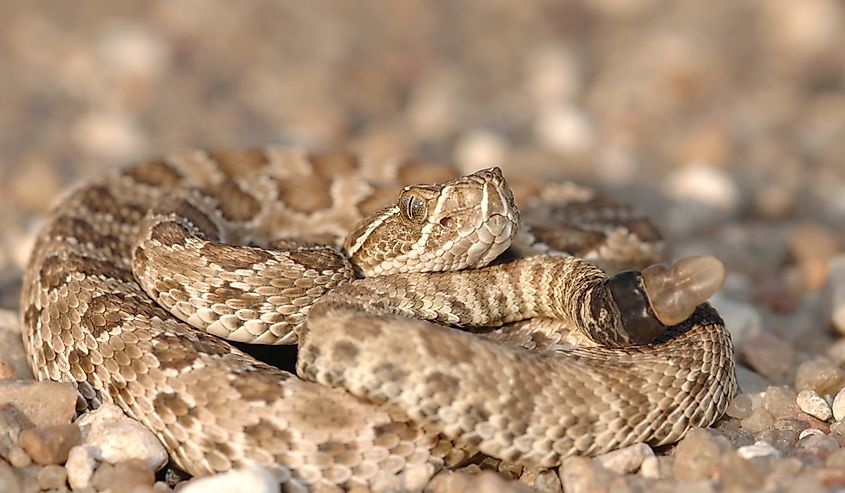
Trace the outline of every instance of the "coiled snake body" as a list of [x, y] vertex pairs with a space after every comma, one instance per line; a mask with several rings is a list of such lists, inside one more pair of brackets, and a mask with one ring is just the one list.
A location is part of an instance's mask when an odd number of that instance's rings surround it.
[[[705, 260], [609, 276], [581, 257], [539, 254], [567, 248], [612, 268], [654, 261], [654, 233], [643, 219], [574, 185], [522, 185], [528, 227], [518, 234], [519, 218], [512, 193], [497, 168], [459, 178], [454, 169], [399, 161], [367, 161], [345, 154], [309, 154], [278, 148], [217, 153], [195, 151], [141, 164], [76, 187], [55, 206], [38, 237], [25, 277], [21, 305], [26, 351], [37, 378], [73, 382], [88, 408], [112, 401], [159, 436], [176, 464], [195, 476], [254, 464], [272, 467], [279, 478], [324, 488], [365, 486], [377, 490], [420, 490], [439, 466], [455, 464], [477, 451], [528, 466], [553, 467], [570, 454], [594, 455], [640, 441], [657, 445], [678, 440], [691, 425], [708, 426], [723, 413], [736, 387], [730, 339], [717, 313], [703, 302], [721, 279], [712, 262]], [[269, 344], [300, 343], [296, 377], [256, 360], [218, 338]], [[584, 347], [562, 350], [561, 325], [581, 330]], [[454, 327], [473, 328], [475, 335]]]

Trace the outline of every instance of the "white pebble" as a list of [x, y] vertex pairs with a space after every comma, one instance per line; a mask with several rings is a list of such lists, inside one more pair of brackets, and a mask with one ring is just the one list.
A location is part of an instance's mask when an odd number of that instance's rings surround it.
[[190, 480], [179, 492], [184, 493], [218, 493], [222, 492], [237, 493], [280, 493], [280, 487], [278, 481], [268, 469], [256, 468], [237, 469], [228, 472]]
[[69, 453], [65, 466], [67, 472], [68, 482], [73, 490], [81, 490], [90, 486], [92, 477], [97, 465], [95, 457], [94, 450], [90, 447], [81, 445], [72, 448]]
[[833, 416], [836, 421], [842, 420], [845, 416], [845, 388], [844, 388], [838, 392], [833, 401], [832, 410]]
[[502, 164], [505, 160], [507, 152], [507, 145], [501, 136], [491, 131], [478, 129], [462, 136], [456, 145], [455, 152], [455, 160], [464, 170], [474, 170]]
[[737, 451], [738, 455], [744, 459], [751, 459], [757, 457], [764, 457], [771, 456], [778, 457], [781, 455], [780, 451], [765, 441], [758, 441], [751, 445], [740, 447]]
[[159, 470], [169, 459], [166, 451], [156, 436], [141, 424], [125, 416], [120, 408], [112, 404], [105, 404], [96, 410], [83, 415], [76, 421], [82, 432], [84, 444], [91, 447], [97, 460], [108, 462], [114, 464], [125, 460], [136, 459], [142, 460], [155, 470]]
[[535, 135], [540, 144], [554, 152], [565, 155], [581, 154], [590, 150], [595, 142], [595, 131], [587, 115], [579, 108], [568, 105], [559, 105], [546, 108], [541, 111], [535, 125]]
[[797, 397], [796, 401], [799, 407], [802, 411], [823, 421], [828, 421], [832, 416], [832, 411], [826, 400], [817, 394], [816, 390], [807, 389], [800, 392]]
[[639, 443], [604, 454], [595, 458], [597, 462], [607, 469], [623, 474], [631, 473], [639, 469], [644, 460], [648, 457], [654, 456], [654, 453], [650, 447], [644, 443]]
[[687, 202], [692, 202], [722, 210], [733, 210], [739, 203], [740, 193], [738, 188], [729, 175], [713, 166], [695, 163], [685, 166], [667, 176], [662, 185], [665, 195]]
[[818, 429], [814, 428], [807, 428], [809, 429], [802, 430], [799, 435], [799, 440], [811, 435], [826, 436], [826, 434], [822, 431]]

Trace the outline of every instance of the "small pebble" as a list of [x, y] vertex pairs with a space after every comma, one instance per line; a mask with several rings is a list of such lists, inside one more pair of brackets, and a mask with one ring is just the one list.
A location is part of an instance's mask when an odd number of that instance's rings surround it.
[[801, 431], [799, 435], [799, 439], [801, 439], [807, 436], [814, 435], [825, 435], [823, 434], [825, 433], [818, 429], [812, 428], [808, 428], [806, 429]]
[[749, 339], [743, 347], [740, 353], [745, 362], [764, 377], [774, 381], [780, 381], [785, 378], [793, 366], [794, 354], [792, 347], [780, 338], [768, 332], [763, 332]]
[[544, 493], [562, 493], [563, 491], [560, 479], [554, 470], [534, 468], [526, 470], [518, 480], [524, 484], [531, 487], [536, 491]]
[[607, 491], [611, 484], [615, 479], [621, 477], [616, 473], [612, 472], [590, 459], [578, 456], [566, 458], [559, 469], [559, 474], [563, 488], [566, 493], [587, 493], [592, 492]]
[[798, 406], [802, 411], [823, 421], [828, 421], [832, 416], [832, 411], [826, 400], [818, 395], [815, 390], [809, 389], [800, 391], [796, 401]]
[[21, 446], [16, 446], [9, 451], [7, 459], [11, 465], [17, 468], [23, 468], [29, 466], [32, 462], [32, 460], [25, 450]]
[[674, 461], [674, 457], [668, 456], [651, 456], [645, 458], [640, 468], [640, 475], [645, 478], [652, 479], [671, 478]]
[[842, 388], [836, 395], [833, 401], [832, 406], [832, 411], [834, 419], [838, 421], [845, 418], [845, 388]]
[[555, 105], [544, 108], [538, 116], [534, 131], [538, 142], [544, 147], [554, 152], [564, 155], [580, 154], [587, 151], [594, 145], [595, 137], [595, 131], [587, 114], [577, 107], [570, 105]]
[[7, 404], [17, 408], [34, 426], [45, 426], [69, 423], [75, 414], [77, 395], [76, 389], [70, 384], [45, 381], [0, 380], [0, 408]]
[[475, 169], [484, 167], [488, 167], [500, 164], [506, 159], [507, 147], [503, 139], [497, 134], [491, 131], [485, 130], [476, 130], [462, 136], [456, 145], [455, 154], [455, 161], [464, 169]]
[[83, 446], [77, 446], [70, 450], [65, 466], [68, 478], [68, 483], [74, 491], [81, 490], [90, 487], [93, 474], [97, 466], [97, 462], [94, 456], [95, 453], [91, 447]]
[[122, 410], [113, 404], [104, 404], [96, 410], [83, 415], [76, 421], [82, 431], [84, 444], [92, 450], [97, 460], [114, 464], [132, 459], [142, 460], [155, 470], [161, 469], [168, 459], [168, 455], [158, 439], [145, 427], [139, 423], [125, 416]]
[[830, 395], [836, 395], [845, 385], [845, 372], [834, 363], [825, 359], [817, 358], [803, 363], [798, 367], [795, 379], [795, 388], [800, 392], [809, 389], [815, 391], [819, 396]]
[[60, 489], [66, 486], [67, 474], [65, 468], [59, 465], [47, 465], [39, 469], [37, 478], [39, 486], [42, 490], [55, 489]]
[[792, 416], [800, 411], [796, 402], [797, 396], [791, 388], [783, 386], [772, 386], [767, 389], [763, 399], [763, 405], [775, 418], [782, 417]]
[[750, 396], [747, 394], [739, 394], [732, 399], [728, 406], [726, 413], [729, 416], [734, 418], [743, 419], [750, 417], [753, 411], [752, 402]]
[[770, 412], [763, 408], [759, 408], [754, 410], [750, 416], [742, 420], [741, 423], [742, 428], [753, 433], [758, 433], [772, 426], [774, 422], [774, 418]]
[[598, 463], [609, 470], [622, 474], [632, 473], [638, 470], [642, 463], [647, 457], [654, 456], [654, 452], [649, 446], [644, 443], [639, 443], [604, 454], [595, 458]]
[[684, 480], [706, 479], [717, 471], [721, 457], [731, 449], [729, 442], [715, 431], [701, 428], [691, 428], [677, 446], [674, 455], [673, 473], [676, 478]]
[[762, 487], [764, 482], [764, 478], [751, 461], [745, 459], [734, 453], [728, 453], [723, 455], [720, 462], [719, 481], [722, 490], [751, 491], [755, 491]]
[[110, 491], [131, 490], [138, 487], [152, 487], [155, 481], [155, 474], [148, 464], [142, 461], [135, 459], [123, 461], [113, 465], [106, 463], [101, 464], [94, 473], [91, 482], [95, 488], [101, 491]]
[[[185, 486], [180, 489], [180, 493], [219, 493], [223, 491], [233, 493], [280, 493], [280, 488], [279, 484], [271, 472], [263, 468], [247, 468], [234, 470], [224, 473], [193, 479], [185, 483]], [[496, 473], [488, 472], [488, 474], [499, 477]], [[500, 478], [501, 483], [506, 481]]]
[[845, 469], [845, 448], [839, 448], [839, 449], [830, 454], [826, 460], [826, 466]]
[[21, 490], [19, 481], [13, 468], [2, 460], [0, 460], [0, 492], [17, 492]]
[[75, 424], [61, 424], [52, 426], [38, 427], [22, 431], [20, 435], [20, 443], [35, 463], [42, 464], [63, 464], [67, 459], [70, 449], [81, 442], [81, 435], [79, 427]]
[[779, 450], [768, 443], [763, 441], [759, 441], [751, 445], [740, 447], [737, 451], [739, 456], [745, 459], [751, 459], [759, 457], [779, 457], [781, 454]]
[[839, 449], [839, 444], [837, 440], [829, 436], [818, 430], [816, 433], [809, 433], [803, 436], [798, 442], [797, 446], [801, 448], [810, 449], [814, 449], [824, 451], [833, 451]]

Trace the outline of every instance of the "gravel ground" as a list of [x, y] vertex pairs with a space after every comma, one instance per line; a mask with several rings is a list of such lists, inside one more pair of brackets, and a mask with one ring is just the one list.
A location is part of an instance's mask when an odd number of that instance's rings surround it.
[[[105, 412], [101, 422], [71, 422], [72, 396], [66, 389], [28, 382], [16, 331], [18, 286], [37, 220], [66, 185], [139, 158], [188, 147], [228, 147], [282, 143], [317, 149], [343, 147], [378, 156], [402, 154], [474, 168], [499, 163], [507, 175], [522, 173], [584, 181], [648, 212], [666, 235], [673, 256], [713, 252], [729, 266], [727, 284], [714, 303], [726, 319], [736, 344], [743, 390], [714, 429], [694, 430], [678, 445], [654, 450], [642, 445], [598, 459], [571, 458], [557, 471], [528, 471], [486, 460], [432, 481], [432, 491], [519, 491], [530, 486], [541, 491], [835, 491], [845, 484], [845, 348], [845, 36], [845, 6], [837, 0], [777, 0], [678, 2], [654, 0], [403, 2], [209, 2], [197, 0], [122, 3], [1, 0], [0, 5], [0, 232], [0, 318], [0, 491], [118, 491], [136, 484], [139, 491], [167, 491], [183, 477], [167, 468], [155, 474], [164, 459], [142, 431]], [[111, 453], [99, 425], [137, 434], [138, 449]], [[242, 471], [243, 476], [219, 479], [273, 492], [262, 471]], [[221, 491], [222, 484], [194, 482], [188, 491]], [[42, 414], [21, 416], [9, 411], [9, 401]]]

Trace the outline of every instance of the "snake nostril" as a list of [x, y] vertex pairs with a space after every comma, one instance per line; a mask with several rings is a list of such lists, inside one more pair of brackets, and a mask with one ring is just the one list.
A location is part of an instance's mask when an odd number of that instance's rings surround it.
[[454, 223], [454, 221], [452, 217], [447, 216], [440, 219], [439, 222], [440, 225], [446, 228], [451, 228]]

